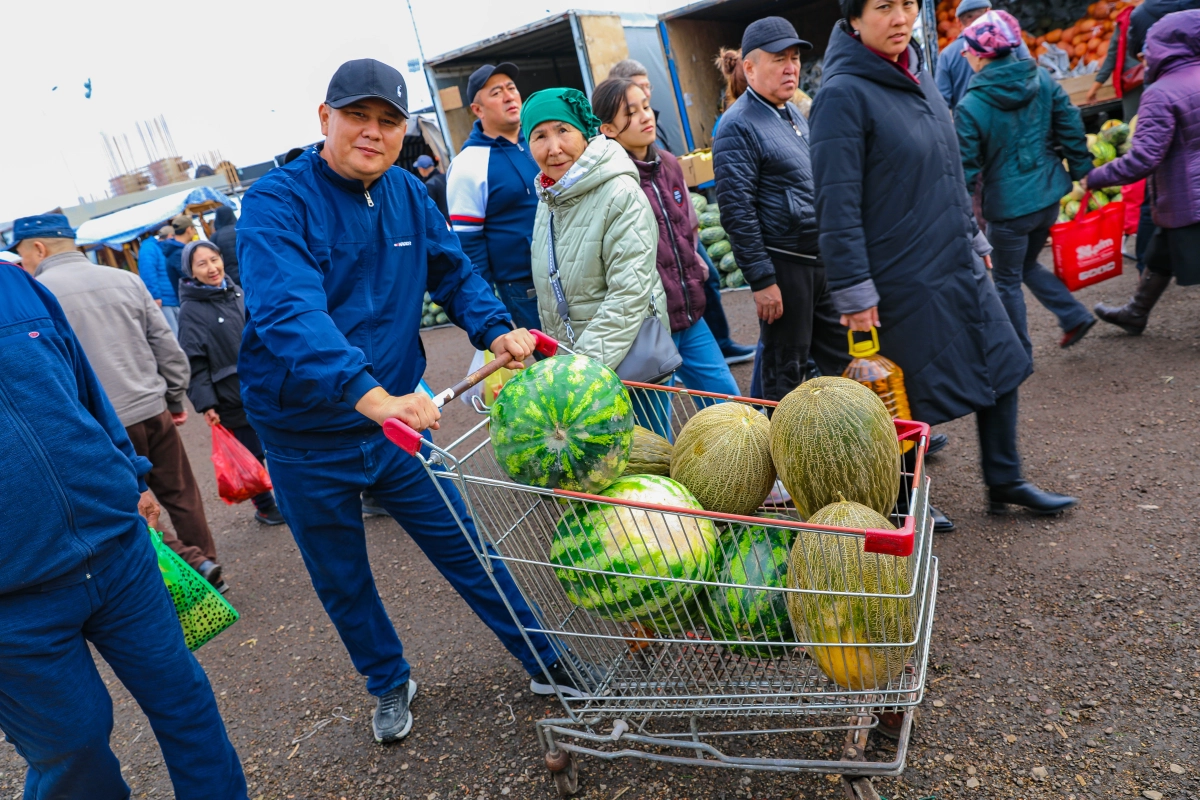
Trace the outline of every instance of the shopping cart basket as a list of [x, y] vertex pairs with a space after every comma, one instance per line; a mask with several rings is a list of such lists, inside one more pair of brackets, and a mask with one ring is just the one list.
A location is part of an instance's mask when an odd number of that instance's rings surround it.
[[[498, 562], [508, 569], [536, 618], [537, 628], [522, 628], [526, 639], [538, 632], [551, 638], [584, 697], [559, 696], [565, 716], [536, 722], [546, 761], [563, 797], [578, 791], [577, 754], [608, 760], [631, 757], [666, 763], [770, 771], [840, 774], [855, 797], [874, 797], [870, 776], [898, 776], [904, 768], [915, 706], [922, 701], [938, 580], [924, 462], [929, 426], [896, 419], [897, 437], [916, 443], [905, 462], [903, 499], [891, 515], [897, 530], [862, 531], [805, 524], [790, 506], [780, 483], [761, 510], [769, 519], [690, 510], [515, 484], [494, 460], [485, 418], [449, 446], [434, 445], [393, 419], [384, 426], [388, 437], [420, 459], [445, 499], [458, 491], [475, 525], [475, 538], [460, 518], [463, 531], [490, 573]], [[753, 585], [754, 591], [801, 594], [837, 614], [872, 607], [869, 643], [788, 641], [751, 635], [732, 641], [710, 631], [696, 603], [624, 622], [595, 617], [569, 601], [549, 554], [558, 523], [605, 506], [613, 508], [605, 535], [637, 537], [657, 526], [708, 520], [722, 529], [742, 522], [796, 534], [810, 530], [823, 536], [804, 536], [806, 563], [815, 568], [853, 571], [879, 568], [879, 559], [893, 556], [907, 591], [897, 594], [809, 591]], [[626, 382], [642, 419], [653, 418], [654, 428], [675, 435], [699, 409], [717, 402], [738, 402], [766, 412], [775, 402], [663, 386]], [[818, 645], [829, 660], [845, 655], [870, 665], [872, 652], [884, 648], [903, 665], [858, 690], [831, 683], [809, 652]], [[885, 713], [900, 721], [894, 757], [867, 761], [867, 738]], [[634, 575], [572, 567], [572, 571], [656, 583], [689, 584], [693, 596], [732, 584], [643, 574]], [[831, 732], [845, 734], [839, 759], [817, 746]], [[863, 540], [864, 547], [848, 560], [838, 543], [844, 536]], [[482, 378], [477, 374], [436, 398], [446, 401]], [[554, 343], [541, 336], [539, 349], [552, 354]], [[791, 744], [798, 752], [780, 756], [780, 747]], [[755, 657], [763, 646], [772, 658]]]

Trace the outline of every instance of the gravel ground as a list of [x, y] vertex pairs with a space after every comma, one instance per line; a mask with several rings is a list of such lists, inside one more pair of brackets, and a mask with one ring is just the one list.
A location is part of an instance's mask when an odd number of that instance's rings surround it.
[[[989, 517], [985, 513], [972, 420], [943, 425], [953, 442], [931, 465], [935, 501], [959, 526], [935, 542], [942, 577], [927, 691], [904, 777], [875, 782], [886, 798], [1200, 798], [1200, 696], [1198, 494], [1200, 335], [1190, 323], [1200, 302], [1200, 290], [1171, 286], [1140, 339], [1102, 324], [1072, 351], [1060, 351], [1053, 319], [1031, 299], [1030, 316], [1037, 371], [1022, 389], [1022, 448], [1029, 479], [1080, 497], [1080, 507], [1061, 518]], [[548, 798], [556, 796], [536, 742], [533, 719], [562, 712], [555, 702], [529, 695], [527, 678], [391, 519], [366, 522], [378, 586], [406, 643], [421, 690], [414, 704], [415, 732], [397, 747], [374, 745], [368, 723], [374, 706], [317, 600], [286, 526], [266, 530], [252, 521], [250, 508], [224, 506], [216, 497], [206, 427], [194, 416], [182, 430], [206, 499], [240, 622], [198, 652], [246, 769], [251, 798], [420, 798]], [[609, 764], [583, 760], [580, 797], [607, 800], [649, 798], [840, 798], [840, 785], [824, 777], [691, 769], [626, 760]], [[112, 743], [136, 797], [168, 797], [173, 792], [159, 750], [137, 705], [101, 663], [116, 704]], [[424, 337], [435, 390], [463, 375], [471, 354], [460, 331], [439, 329]], [[0, 745], [0, 797], [19, 797], [26, 768], [10, 745]], [[753, 298], [743, 292], [725, 295], [739, 340], [754, 340]], [[802, 747], [834, 756], [837, 741], [806, 737], [758, 737], [761, 751]], [[1084, 303], [1127, 298], [1135, 279], [1130, 274], [1079, 293]], [[446, 418], [440, 442], [472, 422], [468, 408], [455, 403]], [[735, 375], [747, 387], [750, 367], [742, 365]]]

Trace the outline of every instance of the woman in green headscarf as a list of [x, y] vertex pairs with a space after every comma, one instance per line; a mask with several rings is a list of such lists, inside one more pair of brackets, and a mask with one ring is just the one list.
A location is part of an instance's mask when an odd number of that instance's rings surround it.
[[[666, 298], [656, 267], [658, 232], [654, 214], [639, 183], [638, 172], [620, 144], [598, 134], [599, 123], [586, 97], [579, 90], [558, 88], [536, 92], [523, 103], [521, 124], [540, 172], [535, 181], [540, 200], [532, 242], [532, 272], [543, 331], [580, 353], [598, 359], [614, 370], [627, 355], [644, 320], [653, 312], [669, 330]], [[560, 314], [557, 298], [551, 282], [551, 225], [553, 229], [554, 259], [567, 307], [568, 326]]]

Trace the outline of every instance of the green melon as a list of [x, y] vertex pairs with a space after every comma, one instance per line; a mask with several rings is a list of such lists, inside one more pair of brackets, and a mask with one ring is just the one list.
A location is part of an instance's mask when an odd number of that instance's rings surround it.
[[735, 257], [733, 253], [729, 252], [722, 257], [717, 265], [720, 271], [726, 273], [730, 273], [738, 269]]
[[727, 254], [731, 252], [732, 248], [731, 243], [726, 239], [722, 239], [711, 244], [707, 245], [706, 251], [712, 261], [716, 263]]
[[739, 288], [747, 284], [741, 269], [736, 269], [725, 276], [726, 286], [730, 288]]
[[689, 193], [690, 200], [697, 214], [704, 213], [708, 204], [707, 200], [704, 196], [697, 193]]
[[707, 626], [712, 639], [740, 642], [724, 646], [734, 654], [757, 658], [772, 658], [786, 656], [789, 647], [769, 646], [770, 642], [797, 642], [788, 616], [786, 582], [794, 530], [736, 523], [722, 537], [714, 577], [716, 583], [737, 584], [741, 587], [769, 587], [765, 589], [712, 586], [707, 593], [707, 601], [703, 607]]
[[720, 216], [719, 213], [707, 211], [699, 215], [699, 224], [702, 230], [703, 229], [721, 226]]
[[628, 475], [650, 474], [669, 475], [673, 449], [671, 443], [663, 437], [639, 425], [635, 425], [630, 455], [624, 473]]
[[[843, 688], [859, 691], [881, 690], [898, 678], [915, 648], [903, 644], [913, 641], [915, 608], [909, 595], [912, 583], [910, 559], [864, 552], [864, 537], [800, 530], [793, 545], [787, 580], [788, 588], [833, 594], [787, 593], [788, 612], [795, 633], [803, 642], [852, 645], [845, 647], [808, 646], [806, 650], [829, 679]], [[808, 522], [854, 529], [895, 529], [881, 514], [858, 503], [839, 501], [817, 511]], [[895, 597], [866, 597], [862, 594], [893, 595]]]
[[712, 245], [720, 241], [727, 239], [727, 235], [724, 229], [719, 224], [714, 226], [701, 228], [699, 236], [701, 242], [705, 245]]
[[615, 373], [600, 362], [580, 355], [564, 355], [546, 359], [520, 371], [505, 384], [491, 408], [489, 430], [497, 462], [514, 481], [529, 486], [597, 493], [613, 482], [625, 469], [633, 439], [634, 417], [630, 395]]
[[771, 421], [771, 454], [780, 479], [791, 496], [801, 518], [808, 519], [818, 510], [842, 497], [865, 505], [886, 516], [895, 505], [900, 487], [900, 449], [894, 424], [883, 402], [870, 389], [850, 379], [826, 376], [807, 381], [784, 397], [776, 409]]
[[702, 210], [706, 213], [719, 213], [719, 205], [716, 203], [710, 203]]
[[745, 404], [734, 402], [723, 402], [704, 408], [688, 420], [677, 437], [672, 456], [670, 473], [672, 478], [687, 487], [707, 510], [742, 515], [754, 514], [770, 492], [776, 480], [776, 471], [771, 456], [771, 424], [764, 414]]
[[[574, 504], [558, 523], [548, 557], [569, 600], [597, 617], [617, 621], [638, 621], [656, 630], [670, 630], [696, 596], [698, 584], [660, 580], [670, 578], [701, 581], [711, 580], [718, 536], [712, 520], [596, 503]], [[631, 500], [699, 511], [702, 507], [685, 487], [669, 478], [655, 475], [622, 476], [600, 494], [605, 497]], [[581, 572], [581, 568], [599, 572]]]

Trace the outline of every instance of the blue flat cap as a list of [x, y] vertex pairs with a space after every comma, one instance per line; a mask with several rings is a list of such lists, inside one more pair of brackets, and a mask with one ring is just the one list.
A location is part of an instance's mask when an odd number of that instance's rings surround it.
[[43, 238], [59, 238], [75, 240], [76, 232], [70, 225], [66, 216], [59, 214], [46, 214], [42, 215], [19, 218], [14, 221], [13, 236], [11, 248], [15, 249], [19, 242], [26, 239]]
[[962, 0], [957, 7], [955, 13], [958, 18], [968, 12], [983, 9], [988, 9], [992, 8], [992, 3], [988, 0]]

